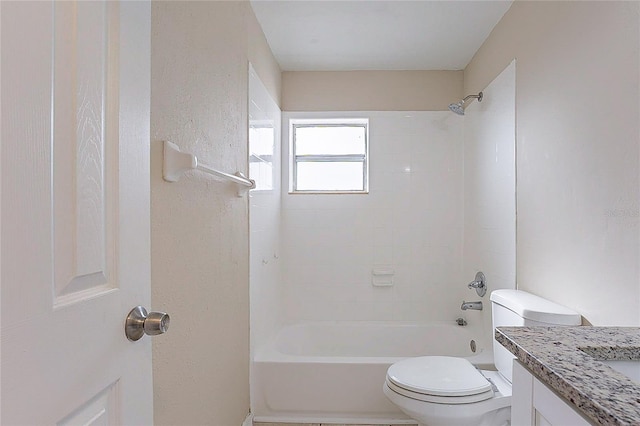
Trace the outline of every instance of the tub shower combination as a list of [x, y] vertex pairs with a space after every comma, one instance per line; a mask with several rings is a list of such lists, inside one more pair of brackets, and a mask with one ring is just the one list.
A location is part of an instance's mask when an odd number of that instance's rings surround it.
[[439, 323], [339, 322], [320, 322], [297, 324], [283, 328], [271, 342], [257, 351], [253, 364], [252, 397], [254, 420], [260, 422], [344, 423], [395, 424], [416, 424], [385, 397], [382, 390], [387, 370], [392, 364], [405, 358], [429, 355], [445, 355], [468, 358], [476, 366], [492, 365], [491, 352], [483, 350], [479, 342], [479, 333], [450, 321]]

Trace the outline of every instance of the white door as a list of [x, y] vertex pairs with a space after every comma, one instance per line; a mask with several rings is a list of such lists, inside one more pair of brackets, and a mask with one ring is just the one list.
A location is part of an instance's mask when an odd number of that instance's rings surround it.
[[1, 299], [1, 424], [58, 425], [144, 425], [152, 423], [151, 341], [148, 336], [136, 342], [127, 341], [124, 332], [125, 315], [136, 305], [150, 306], [149, 155], [150, 73], [150, 3], [142, 2], [0, 1], [1, 55], [0, 253]]

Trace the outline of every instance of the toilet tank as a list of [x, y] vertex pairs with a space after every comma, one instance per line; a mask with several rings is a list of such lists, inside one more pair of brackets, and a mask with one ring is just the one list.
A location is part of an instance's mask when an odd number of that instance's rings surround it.
[[[496, 327], [505, 326], [577, 326], [581, 324], [581, 316], [573, 310], [535, 295], [520, 290], [502, 289], [491, 292], [490, 298], [492, 305], [492, 321], [494, 334]], [[510, 383], [512, 381], [513, 355], [493, 338], [494, 361], [497, 369]]]

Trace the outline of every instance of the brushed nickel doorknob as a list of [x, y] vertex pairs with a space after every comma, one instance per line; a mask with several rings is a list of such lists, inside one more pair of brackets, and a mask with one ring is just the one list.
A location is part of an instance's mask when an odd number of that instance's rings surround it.
[[130, 311], [126, 319], [125, 326], [125, 336], [131, 341], [136, 341], [143, 337], [145, 334], [153, 336], [165, 333], [168, 330], [170, 322], [170, 317], [167, 313], [161, 312], [152, 312], [148, 313], [145, 308], [141, 306], [137, 306]]

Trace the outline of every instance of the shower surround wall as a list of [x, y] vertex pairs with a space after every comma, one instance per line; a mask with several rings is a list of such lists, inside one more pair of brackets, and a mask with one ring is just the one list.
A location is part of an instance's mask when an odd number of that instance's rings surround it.
[[250, 177], [256, 181], [257, 188], [249, 192], [250, 254], [250, 308], [251, 324], [250, 331], [251, 353], [264, 344], [266, 340], [280, 329], [283, 322], [281, 314], [282, 294], [282, 278], [280, 258], [281, 185], [280, 176], [280, 166], [281, 112], [251, 65], [249, 71], [249, 131]]
[[[482, 320], [484, 347], [491, 346], [493, 335], [491, 317], [492, 306], [487, 299], [491, 291], [503, 288], [516, 289], [516, 180], [515, 147], [515, 96], [516, 62], [514, 61], [483, 90], [484, 98], [482, 102], [473, 102], [466, 109], [464, 128], [464, 244], [463, 269], [465, 276], [471, 279], [477, 271], [484, 271], [488, 288], [483, 311], [466, 311], [464, 315], [470, 323]], [[469, 290], [465, 300], [480, 300], [474, 290]]]
[[[467, 295], [466, 278], [462, 276], [463, 224], [463, 118], [447, 112], [429, 112], [283, 113], [283, 142], [288, 140], [288, 118], [369, 117], [369, 194], [282, 194], [282, 248], [284, 320], [289, 324], [304, 321], [369, 320], [451, 321], [461, 314], [459, 307], [463, 297]], [[393, 287], [372, 287], [372, 268], [389, 267], [395, 271]], [[288, 148], [283, 149], [283, 182], [288, 181]]]

